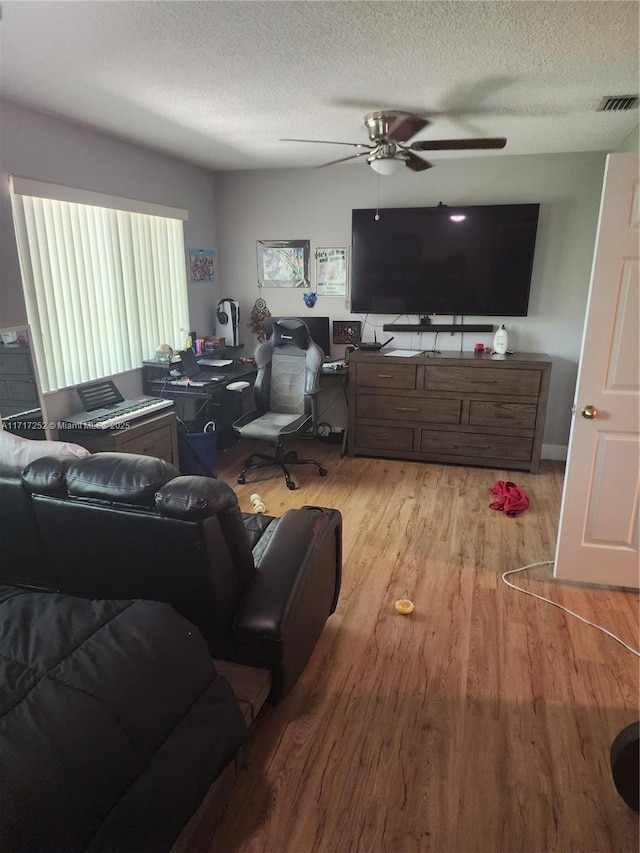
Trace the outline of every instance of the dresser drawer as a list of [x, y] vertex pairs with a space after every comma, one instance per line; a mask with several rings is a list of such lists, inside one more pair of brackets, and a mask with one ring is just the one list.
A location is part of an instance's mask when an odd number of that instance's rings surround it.
[[6, 380], [0, 379], [0, 400], [18, 405], [23, 404], [27, 404], [31, 407], [39, 407], [39, 402], [37, 390], [34, 380], [29, 379], [12, 379]]
[[537, 413], [537, 406], [533, 404], [526, 404], [503, 402], [479, 401], [470, 401], [469, 424], [476, 426], [485, 426], [506, 427], [531, 430], [535, 429]]
[[453, 462], [456, 457], [471, 457], [481, 459], [501, 459], [505, 461], [523, 462], [531, 459], [533, 443], [533, 438], [491, 435], [458, 431], [452, 432], [422, 429], [420, 440], [420, 451], [424, 453], [451, 456]]
[[414, 421], [425, 423], [459, 424], [461, 419], [461, 412], [462, 404], [461, 400], [432, 399], [416, 397], [407, 397], [376, 394], [367, 394], [359, 393], [356, 400], [356, 416], [360, 418], [374, 418], [387, 420]]
[[383, 427], [362, 425], [358, 425], [356, 429], [355, 445], [363, 449], [372, 449], [403, 451], [413, 451], [413, 430], [409, 428]]
[[29, 376], [31, 373], [31, 365], [29, 355], [24, 352], [4, 352], [0, 351], [0, 373], [7, 374], [22, 375]]
[[452, 391], [477, 394], [487, 393], [514, 396], [538, 396], [540, 389], [542, 372], [534, 369], [528, 369], [489, 367], [465, 367], [425, 365], [424, 390]]
[[416, 388], [416, 377], [417, 373], [415, 365], [399, 364], [393, 361], [387, 362], [367, 363], [357, 364], [357, 379], [358, 387], [389, 388], [411, 390]]

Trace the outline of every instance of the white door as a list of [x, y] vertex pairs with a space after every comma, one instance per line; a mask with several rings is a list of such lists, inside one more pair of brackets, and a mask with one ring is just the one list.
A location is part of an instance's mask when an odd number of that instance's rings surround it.
[[640, 587], [638, 528], [640, 457], [639, 446], [640, 396], [639, 229], [640, 197], [637, 153], [608, 155], [607, 161], [576, 392], [556, 555], [555, 576], [561, 579], [635, 588]]

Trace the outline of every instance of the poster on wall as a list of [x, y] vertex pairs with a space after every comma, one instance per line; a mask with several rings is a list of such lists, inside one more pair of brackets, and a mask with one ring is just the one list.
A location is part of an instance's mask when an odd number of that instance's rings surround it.
[[316, 253], [316, 290], [318, 295], [329, 296], [346, 296], [347, 290], [347, 248], [317, 248]]
[[309, 264], [310, 246], [310, 240], [284, 240], [280, 241], [266, 240], [257, 241], [257, 261], [258, 283], [260, 287], [282, 287], [310, 288]]
[[191, 283], [213, 282], [215, 277], [215, 255], [216, 253], [214, 249], [189, 249], [190, 276]]

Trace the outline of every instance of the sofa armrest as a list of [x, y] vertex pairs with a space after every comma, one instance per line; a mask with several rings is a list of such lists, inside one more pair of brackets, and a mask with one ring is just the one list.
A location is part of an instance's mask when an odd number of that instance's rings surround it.
[[266, 547], [257, 561], [255, 574], [244, 595], [234, 623], [233, 642], [234, 659], [238, 662], [270, 669], [273, 675], [272, 702], [282, 698], [297, 680], [313, 650], [328, 617], [334, 612], [340, 591], [342, 554], [342, 518], [339, 510], [306, 506], [300, 509], [287, 511], [281, 518]]

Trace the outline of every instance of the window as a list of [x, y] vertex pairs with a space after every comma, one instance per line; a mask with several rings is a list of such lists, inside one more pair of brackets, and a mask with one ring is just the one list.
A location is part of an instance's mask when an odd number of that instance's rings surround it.
[[183, 228], [186, 211], [13, 177], [11, 199], [28, 318], [44, 391], [53, 391], [140, 367], [144, 359], [152, 356], [160, 342], [175, 343], [180, 329], [189, 329], [185, 246]]

